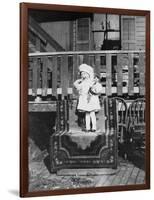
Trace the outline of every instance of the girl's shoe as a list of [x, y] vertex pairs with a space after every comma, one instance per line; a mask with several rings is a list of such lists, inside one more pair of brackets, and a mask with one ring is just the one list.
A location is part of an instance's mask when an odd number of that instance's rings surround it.
[[94, 129], [92, 129], [91, 132], [96, 132], [96, 130]]

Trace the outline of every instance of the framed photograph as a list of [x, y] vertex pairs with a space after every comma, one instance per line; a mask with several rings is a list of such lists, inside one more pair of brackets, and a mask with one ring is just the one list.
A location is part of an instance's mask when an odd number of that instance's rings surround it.
[[20, 196], [24, 197], [104, 192], [149, 189], [150, 185], [150, 11], [107, 8], [87, 7], [59, 5], [26, 3], [20, 3], [20, 10]]

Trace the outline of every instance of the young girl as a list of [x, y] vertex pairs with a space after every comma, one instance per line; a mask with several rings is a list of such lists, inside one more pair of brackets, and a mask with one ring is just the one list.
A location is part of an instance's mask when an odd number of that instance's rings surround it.
[[[78, 105], [77, 107], [78, 111], [85, 112], [86, 130], [86, 132], [92, 131], [93, 132], [97, 131], [96, 130], [96, 117], [95, 112], [98, 112], [100, 109], [99, 95], [102, 91], [102, 87], [100, 83], [98, 82], [97, 78], [94, 78], [94, 72], [92, 67], [86, 64], [82, 64], [79, 66], [79, 70], [81, 75], [81, 79], [76, 80], [74, 83], [75, 88], [78, 90], [79, 94], [79, 98]], [[90, 125], [92, 122], [92, 130]]]

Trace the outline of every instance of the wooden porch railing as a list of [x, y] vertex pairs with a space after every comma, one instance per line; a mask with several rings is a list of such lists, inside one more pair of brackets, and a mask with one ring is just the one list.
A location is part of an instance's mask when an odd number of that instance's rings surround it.
[[40, 96], [44, 97], [49, 96], [56, 97], [61, 94], [62, 98], [68, 95], [76, 96], [76, 92], [73, 86], [73, 82], [78, 78], [78, 66], [83, 63], [87, 63], [93, 67], [96, 73], [100, 74], [103, 88], [103, 94], [107, 96], [133, 96], [137, 94], [139, 96], [144, 96], [145, 92], [145, 51], [123, 51], [95, 51], [55, 52], [31, 53], [29, 55], [29, 89], [28, 94], [31, 96]]

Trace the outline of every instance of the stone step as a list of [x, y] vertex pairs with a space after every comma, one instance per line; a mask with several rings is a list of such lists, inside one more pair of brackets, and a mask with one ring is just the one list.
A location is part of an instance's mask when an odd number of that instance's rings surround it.
[[81, 169], [78, 168], [74, 169], [62, 169], [57, 171], [57, 175], [61, 176], [65, 175], [69, 176], [69, 175], [71, 176], [76, 175], [74, 176], [84, 175], [82, 176], [86, 176], [90, 175], [88, 176], [104, 175], [111, 175], [115, 174], [119, 172], [120, 168], [118, 167], [117, 169], [105, 168], [94, 168], [88, 169], [90, 168], [85, 169], [87, 168]]

